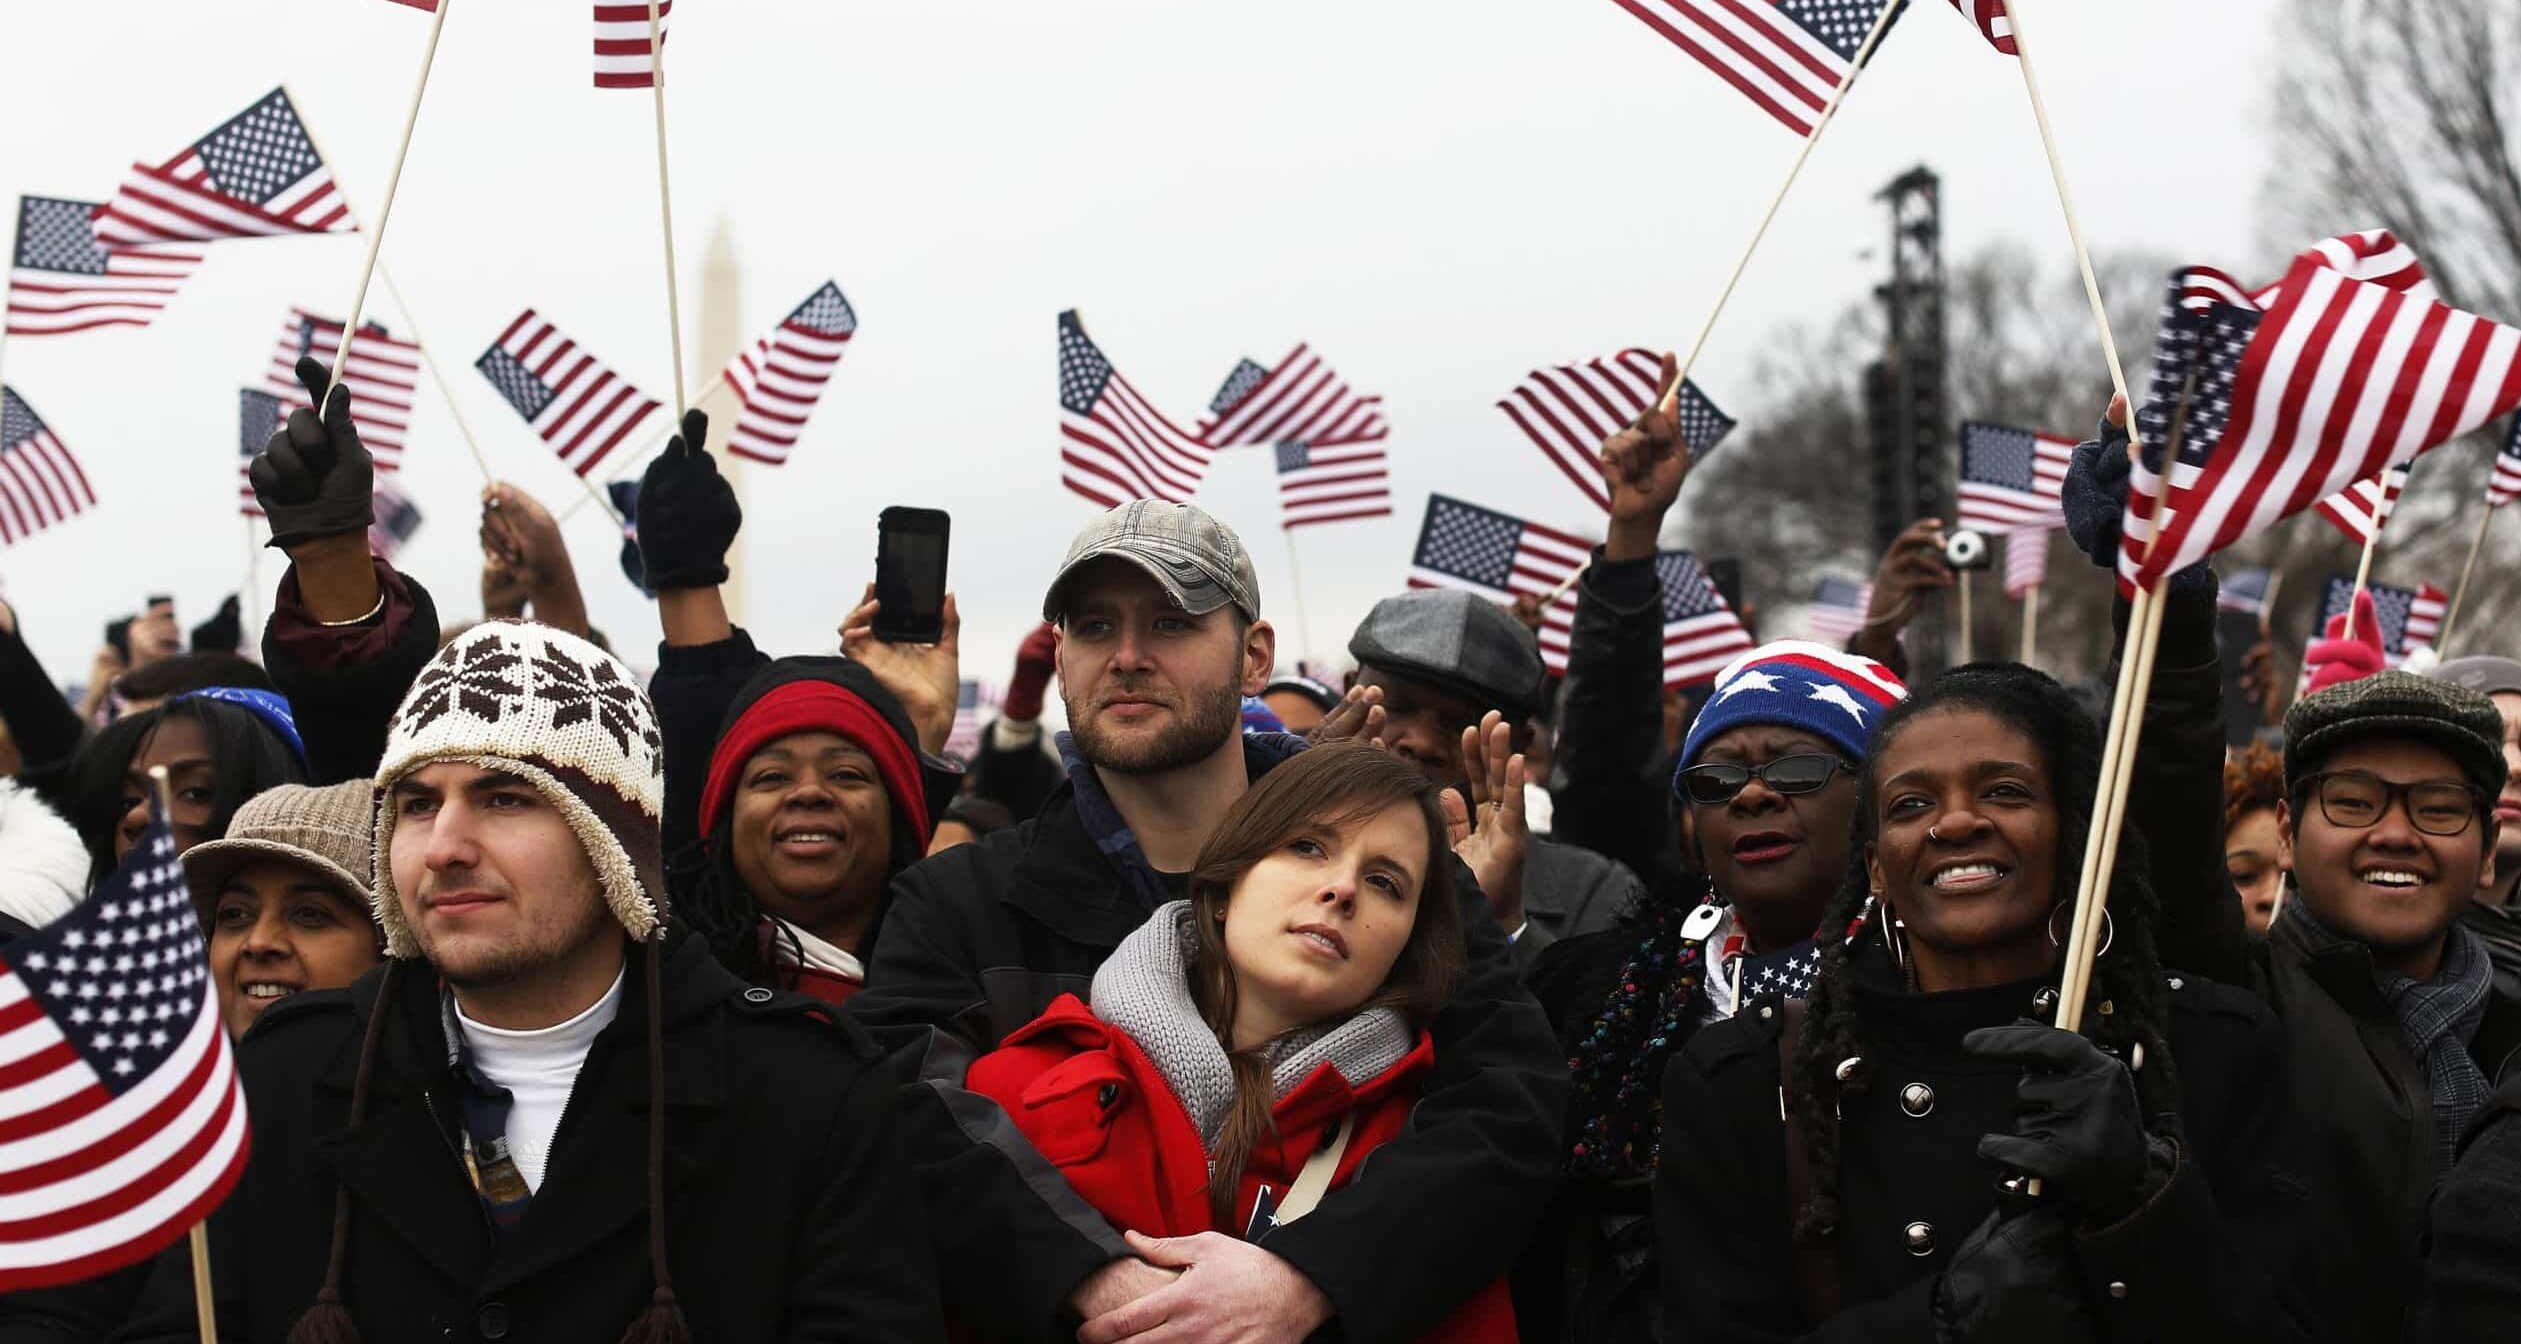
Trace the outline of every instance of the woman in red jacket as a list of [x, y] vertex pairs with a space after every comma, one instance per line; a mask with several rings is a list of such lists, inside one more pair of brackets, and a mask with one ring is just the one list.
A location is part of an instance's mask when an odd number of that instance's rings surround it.
[[[967, 1086], [1000, 1102], [1029, 1139], [1115, 1227], [1164, 1238], [1217, 1230], [1258, 1243], [1352, 1179], [1370, 1151], [1401, 1131], [1435, 1057], [1426, 1026], [1464, 965], [1454, 866], [1437, 792], [1411, 764], [1359, 743], [1318, 745], [1268, 773], [1231, 809], [1201, 851], [1186, 899], [1163, 906], [1096, 971], [1088, 1003], [1066, 995], [970, 1068]], [[1500, 1280], [1465, 1302], [1430, 1338], [1512, 1342], [1512, 1309]]]

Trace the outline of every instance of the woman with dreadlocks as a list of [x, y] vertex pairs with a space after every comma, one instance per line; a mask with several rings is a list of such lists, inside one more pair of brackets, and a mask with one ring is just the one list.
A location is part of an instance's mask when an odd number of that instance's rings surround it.
[[1664, 1074], [1662, 1159], [1654, 1194], [1672, 1336], [1707, 1342], [1858, 1338], [2160, 1340], [2257, 1336], [2268, 1327], [2264, 1282], [2236, 1225], [2272, 1213], [2257, 1158], [2273, 1129], [2282, 1048], [2270, 1017], [2249, 995], [2160, 967], [2141, 836], [2122, 838], [2084, 1036], [2048, 1027], [2099, 769], [2099, 731], [2054, 680], [2016, 664], [1976, 664], [1949, 672], [1879, 719], [1858, 791], [1854, 859], [1827, 916], [1819, 972], [1808, 1000], [1765, 1005], [1700, 1032]]
[[704, 447], [705, 421], [687, 417], [686, 429], [647, 470], [638, 503], [638, 540], [648, 583], [656, 590], [664, 641], [650, 690], [659, 715], [666, 777], [664, 830], [671, 900], [729, 970], [750, 981], [842, 1002], [859, 988], [891, 878], [925, 854], [933, 825], [962, 776], [937, 758], [951, 727], [958, 686], [955, 603], [946, 598], [944, 636], [935, 646], [896, 645], [873, 638], [873, 589], [843, 623], [841, 656], [767, 657], [729, 617], [721, 590], [741, 514], [731, 488]]

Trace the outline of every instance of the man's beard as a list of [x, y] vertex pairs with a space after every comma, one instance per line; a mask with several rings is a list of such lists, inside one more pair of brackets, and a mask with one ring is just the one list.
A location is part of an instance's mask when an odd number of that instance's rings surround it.
[[1106, 735], [1095, 712], [1082, 713], [1070, 705], [1071, 733], [1080, 755], [1095, 767], [1126, 775], [1156, 775], [1187, 767], [1211, 756], [1239, 730], [1241, 702], [1239, 691], [1230, 685], [1210, 695], [1185, 697], [1182, 716], [1176, 723], [1150, 740], [1124, 743]]

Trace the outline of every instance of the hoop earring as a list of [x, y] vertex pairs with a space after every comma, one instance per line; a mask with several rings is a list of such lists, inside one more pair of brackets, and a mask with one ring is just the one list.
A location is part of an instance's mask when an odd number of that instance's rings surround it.
[[1905, 974], [1908, 967], [1908, 957], [1901, 931], [1905, 924], [1894, 916], [1886, 918], [1882, 926], [1882, 938], [1884, 945], [1896, 968]]
[[[2114, 942], [2114, 923], [2107, 908], [2103, 906], [2102, 913], [2104, 924], [2101, 946], [2094, 954], [2096, 958], [2107, 954]], [[2062, 903], [2054, 908], [2047, 921], [2047, 935], [2053, 947], [2063, 947], [2055, 926], [2055, 914], [2073, 909], [2070, 905]]]

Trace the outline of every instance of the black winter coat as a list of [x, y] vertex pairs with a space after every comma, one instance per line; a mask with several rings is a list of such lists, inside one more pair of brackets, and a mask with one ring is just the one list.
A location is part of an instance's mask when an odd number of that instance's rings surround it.
[[2426, 1251], [2424, 1296], [2408, 1338], [2412, 1344], [2469, 1344], [2508, 1337], [2521, 1330], [2521, 1076], [2502, 1085], [2469, 1129], [2458, 1161], [2434, 1192]]
[[[1826, 1322], [1809, 1320], [1795, 1274], [1779, 1058], [1783, 1016], [1768, 1004], [1701, 1030], [1664, 1074], [1664, 1139], [1655, 1195], [1668, 1337], [1697, 1344], [1790, 1340], [1935, 1341], [1929, 1305], [1935, 1279], [1995, 1205], [2000, 1170], [1976, 1156], [1982, 1134], [2013, 1131], [2019, 1069], [1967, 1055], [1959, 1043], [1968, 1031], [2033, 1015], [2033, 984], [1923, 996], [1902, 992], [1872, 943], [1851, 967], [1868, 1087], [1844, 1101], [1840, 1232], [1833, 1238], [1842, 1309]], [[2080, 1232], [2075, 1251], [2085, 1300], [2099, 1312], [2100, 1339], [2130, 1341], [2239, 1341], [2269, 1330], [2267, 1293], [2255, 1242], [2287, 1213], [2286, 1193], [2264, 1179], [2259, 1156], [2275, 1131], [2281, 1102], [2282, 1042], [2273, 1019], [2245, 993], [2173, 972], [2170, 1033], [2183, 1097], [2176, 1120], [2148, 1119], [2158, 1133], [2175, 1123], [2180, 1151], [2174, 1175], [2138, 1210], [2114, 1225]]]
[[[246, 1038], [239, 1059], [255, 1129], [251, 1164], [235, 1193], [210, 1221], [221, 1341], [278, 1344], [313, 1299], [325, 1268], [337, 1181], [350, 1186], [353, 1214], [343, 1295], [365, 1344], [506, 1339], [616, 1344], [653, 1292], [647, 1252], [648, 1016], [636, 948], [617, 1017], [595, 1040], [553, 1141], [546, 1178], [520, 1223], [496, 1252], [486, 1216], [460, 1160], [436, 979], [416, 962], [398, 971], [365, 1125], [347, 1127], [363, 1031], [376, 1006], [381, 970], [345, 990], [302, 993], [267, 1011]], [[698, 938], [673, 936], [663, 982], [667, 1260], [695, 1341], [899, 1341], [942, 1337], [919, 1197], [887, 1073], [862, 1031], [829, 1020], [816, 1000], [746, 987], [718, 966]], [[181, 1244], [161, 1262], [130, 1338], [175, 1344], [195, 1339], [188, 1272]]]
[[1669, 759], [1661, 750], [1663, 650], [1660, 579], [1651, 560], [1607, 561], [1596, 546], [1591, 566], [1582, 573], [1561, 697], [1550, 787], [1553, 803], [1552, 840], [1584, 847], [1625, 866], [1653, 890], [1667, 889], [1679, 879]]
[[334, 633], [335, 643], [349, 643], [377, 625], [393, 624], [394, 638], [372, 658], [303, 659], [292, 655], [288, 632], [312, 630], [298, 601], [294, 568], [283, 578], [262, 643], [265, 665], [280, 693], [286, 697], [306, 751], [309, 783], [319, 786], [372, 777], [382, 757], [392, 716], [418, 673], [436, 653], [440, 634], [439, 619], [430, 594], [416, 579], [398, 572], [381, 558], [374, 561], [386, 605], [374, 618]]
[[[846, 1006], [894, 1057], [923, 1145], [920, 1162], [945, 1296], [953, 1311], [996, 1339], [1063, 1338], [1064, 1299], [1096, 1268], [1132, 1252], [991, 1102], [960, 1086], [968, 1064], [1066, 993], [1088, 996], [1094, 970], [1152, 912], [1131, 894], [1078, 815], [1071, 784], [1061, 786], [1035, 820], [931, 858], [901, 876], [866, 988]], [[1404, 1133], [1379, 1150], [1361, 1180], [1261, 1243], [1308, 1277], [1330, 1300], [1349, 1339], [1414, 1339], [1508, 1268], [1557, 1174], [1566, 1075], [1541, 1013], [1516, 981], [1503, 932], [1465, 871], [1459, 874], [1470, 967], [1453, 1000], [1432, 1022], [1437, 1062]], [[1247, 766], [1255, 778], [1301, 745], [1282, 734], [1244, 737]]]

